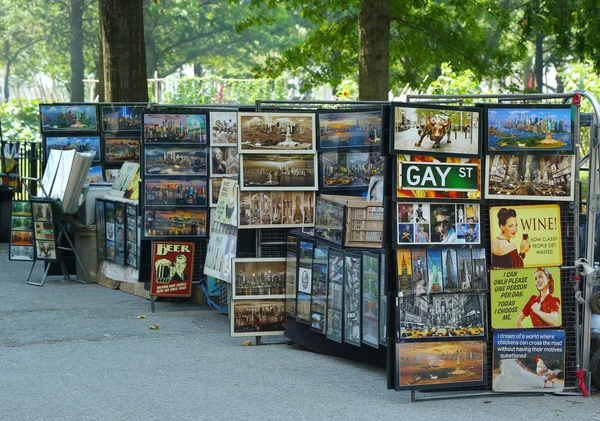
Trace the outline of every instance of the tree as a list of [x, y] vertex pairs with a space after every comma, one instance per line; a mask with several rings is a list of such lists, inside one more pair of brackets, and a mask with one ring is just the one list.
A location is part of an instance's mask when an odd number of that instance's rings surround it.
[[148, 102], [148, 90], [146, 76], [146, 58], [144, 41], [143, 12], [143, 0], [100, 0], [100, 40], [103, 69], [103, 76], [104, 100], [110, 102], [126, 102], [131, 101]]

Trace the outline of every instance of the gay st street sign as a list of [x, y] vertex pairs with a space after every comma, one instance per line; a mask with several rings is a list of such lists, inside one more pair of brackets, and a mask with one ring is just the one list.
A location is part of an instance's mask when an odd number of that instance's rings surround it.
[[427, 162], [398, 162], [399, 182], [399, 188], [415, 190], [448, 191], [479, 191], [478, 176], [478, 164], [445, 163]]

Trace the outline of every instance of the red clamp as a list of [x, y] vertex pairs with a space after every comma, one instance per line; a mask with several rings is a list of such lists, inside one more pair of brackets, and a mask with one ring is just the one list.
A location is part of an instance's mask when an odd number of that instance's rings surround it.
[[573, 96], [572, 100], [572, 104], [575, 105], [580, 105], [581, 103], [581, 95], [579, 93], [575, 93]]

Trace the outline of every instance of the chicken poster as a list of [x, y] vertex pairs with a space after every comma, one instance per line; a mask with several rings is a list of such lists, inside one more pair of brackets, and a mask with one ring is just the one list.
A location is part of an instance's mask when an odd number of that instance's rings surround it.
[[552, 393], [564, 391], [564, 374], [565, 358], [564, 354], [565, 342], [565, 332], [558, 330], [499, 330], [494, 332], [493, 345], [493, 366], [492, 387], [495, 392], [545, 392]]
[[492, 327], [503, 329], [560, 327], [562, 322], [561, 276], [559, 267], [541, 267], [534, 268], [512, 269], [490, 270], [491, 310]]
[[192, 293], [192, 284], [194, 260], [194, 243], [190, 242], [175, 242], [153, 241], [152, 265], [151, 270], [152, 273], [150, 291], [150, 296], [183, 297], [189, 297]]

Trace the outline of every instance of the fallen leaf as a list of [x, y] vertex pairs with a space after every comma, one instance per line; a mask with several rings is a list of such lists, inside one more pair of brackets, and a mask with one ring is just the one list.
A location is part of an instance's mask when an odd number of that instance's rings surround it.
[[483, 402], [484, 403], [488, 404], [486, 403], [490, 403], [493, 401], [488, 400]]
[[243, 346], [252, 346], [253, 342], [252, 340], [245, 340], [247, 341], [243, 341]]
[[146, 315], [142, 315], [144, 314], [137, 316], [137, 319], [145, 319], [146, 317]]
[[152, 330], [158, 330], [159, 328], [159, 326], [156, 322], [155, 324], [149, 327]]

